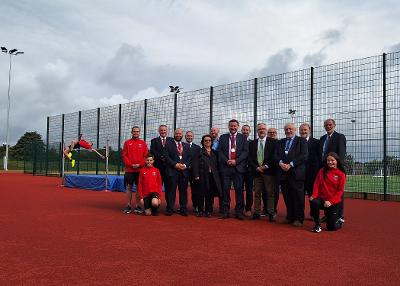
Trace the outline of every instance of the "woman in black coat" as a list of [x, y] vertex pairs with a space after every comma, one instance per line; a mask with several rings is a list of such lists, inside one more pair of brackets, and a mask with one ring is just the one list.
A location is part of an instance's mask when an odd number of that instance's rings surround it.
[[211, 217], [213, 209], [214, 197], [220, 195], [222, 191], [219, 173], [217, 163], [218, 162], [216, 153], [211, 149], [212, 143], [212, 137], [209, 135], [203, 135], [201, 142], [202, 148], [199, 155], [194, 158], [193, 165], [193, 170], [194, 178], [199, 182], [198, 193], [199, 191], [198, 202], [198, 212], [197, 216]]

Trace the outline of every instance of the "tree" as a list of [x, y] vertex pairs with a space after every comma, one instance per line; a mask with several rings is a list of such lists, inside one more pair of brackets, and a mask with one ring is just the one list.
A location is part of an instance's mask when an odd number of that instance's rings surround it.
[[22, 136], [21, 136], [16, 145], [10, 148], [10, 157], [11, 157], [18, 160], [23, 160], [25, 156], [31, 156], [35, 153], [43, 153], [45, 150], [45, 145], [40, 134], [35, 131], [33, 132], [27, 132]]

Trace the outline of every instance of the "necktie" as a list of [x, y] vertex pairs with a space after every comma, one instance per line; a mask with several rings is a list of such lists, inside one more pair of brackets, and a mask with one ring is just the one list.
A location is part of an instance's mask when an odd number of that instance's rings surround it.
[[325, 155], [326, 155], [329, 143], [330, 137], [328, 134], [326, 137], [326, 139], [323, 146], [322, 159], [324, 159]]
[[180, 143], [179, 141], [177, 147], [178, 154], [181, 160], [183, 151], [182, 145], [181, 141]]
[[162, 138], [162, 145], [164, 148], [165, 144], [165, 138]]
[[234, 134], [232, 135], [231, 136], [231, 144], [230, 155], [230, 159], [232, 160], [236, 158], [236, 139]]
[[257, 153], [257, 161], [260, 166], [262, 165], [264, 158], [264, 147], [263, 140], [259, 140], [259, 145]]
[[290, 149], [290, 147], [292, 139], [291, 138], [287, 138], [286, 142], [285, 151], [286, 152], [288, 152]]

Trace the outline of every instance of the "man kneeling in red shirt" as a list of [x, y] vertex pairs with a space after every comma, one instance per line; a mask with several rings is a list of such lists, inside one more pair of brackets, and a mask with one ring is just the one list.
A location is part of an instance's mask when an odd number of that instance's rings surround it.
[[162, 181], [160, 173], [158, 169], [153, 166], [154, 162], [154, 156], [150, 152], [146, 157], [146, 165], [140, 170], [138, 188], [137, 188], [140, 199], [140, 203], [144, 206], [146, 216], [152, 215], [154, 216], [158, 215], [158, 209], [161, 203], [162, 185]]

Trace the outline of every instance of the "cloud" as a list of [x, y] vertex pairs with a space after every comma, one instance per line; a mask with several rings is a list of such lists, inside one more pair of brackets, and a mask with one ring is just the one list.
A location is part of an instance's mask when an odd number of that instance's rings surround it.
[[260, 69], [252, 72], [252, 77], [262, 77], [270, 75], [284, 73], [292, 70], [294, 62], [296, 58], [296, 54], [292, 48], [287, 48], [282, 50], [281, 50], [274, 54], [269, 57], [266, 62], [264, 66]]

